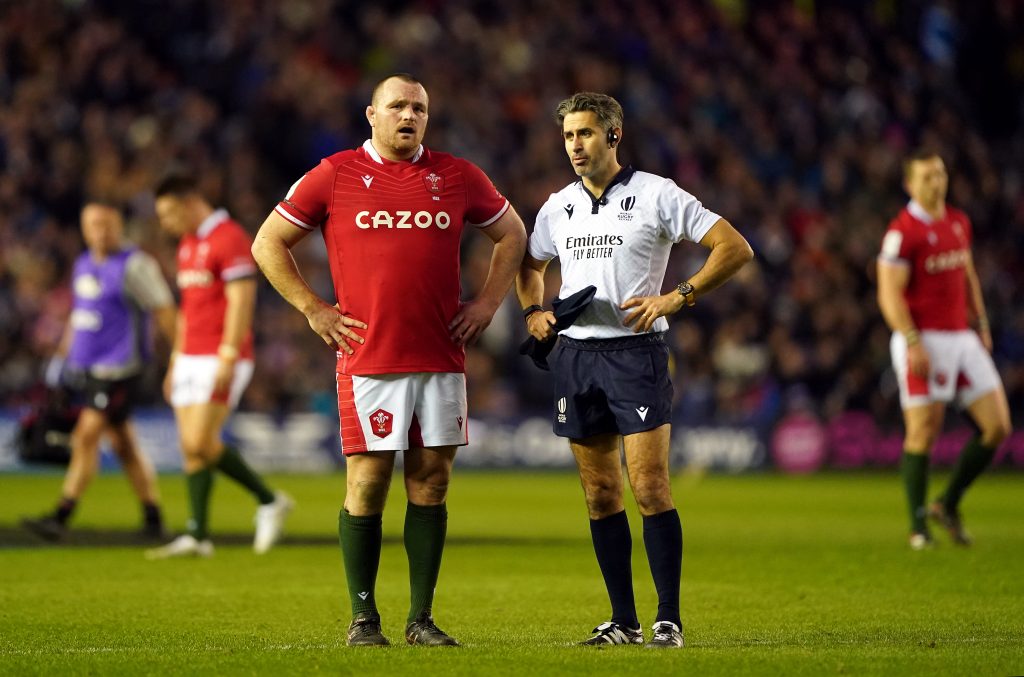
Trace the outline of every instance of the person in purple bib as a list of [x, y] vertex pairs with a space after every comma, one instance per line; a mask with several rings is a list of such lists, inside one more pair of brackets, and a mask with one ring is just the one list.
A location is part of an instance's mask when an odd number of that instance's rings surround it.
[[143, 535], [148, 538], [163, 538], [163, 527], [156, 476], [150, 460], [141, 450], [130, 419], [140, 375], [152, 355], [150, 314], [170, 345], [173, 341], [176, 319], [174, 298], [155, 258], [123, 241], [123, 217], [117, 206], [92, 200], [81, 209], [81, 228], [87, 250], [76, 260], [72, 274], [73, 308], [61, 342], [47, 370], [47, 384], [58, 385], [63, 375], [74, 374], [85, 403], [71, 435], [71, 458], [64, 480], [61, 497], [55, 509], [39, 517], [22, 519], [23, 527], [48, 540], [61, 540], [79, 501], [98, 470], [100, 441], [105, 433], [143, 508]]

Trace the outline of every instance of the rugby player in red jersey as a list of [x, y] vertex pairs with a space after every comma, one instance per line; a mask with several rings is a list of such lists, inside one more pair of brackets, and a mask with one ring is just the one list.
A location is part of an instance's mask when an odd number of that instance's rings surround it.
[[[906, 427], [902, 471], [911, 519], [910, 547], [918, 551], [933, 544], [926, 520], [929, 516], [949, 532], [955, 544], [967, 546], [972, 541], [962, 526], [959, 505], [964, 492], [992, 459], [999, 444], [1011, 433], [1011, 419], [1005, 392], [991, 356], [992, 340], [980, 284], [971, 253], [972, 227], [967, 215], [945, 203], [949, 175], [942, 159], [936, 153], [922, 150], [910, 156], [904, 166], [904, 187], [912, 200], [888, 226], [878, 260], [878, 298], [883, 317], [893, 332], [890, 347]], [[946, 405], [955, 399], [978, 429], [963, 449], [945, 492], [926, 509], [928, 454], [942, 429]], [[976, 332], [968, 325], [973, 316]]]
[[187, 175], [171, 175], [156, 187], [156, 211], [162, 229], [180, 238], [177, 256], [177, 284], [181, 293], [181, 308], [175, 345], [164, 386], [165, 394], [175, 411], [190, 500], [191, 516], [188, 532], [167, 545], [147, 552], [149, 559], [189, 556], [211, 556], [214, 549], [208, 533], [208, 509], [215, 469], [221, 471], [251, 493], [258, 502], [254, 551], [262, 555], [279, 539], [284, 520], [294, 503], [285, 493], [271, 491], [261, 477], [248, 466], [236, 449], [221, 440], [222, 428], [253, 375], [252, 319], [256, 292], [256, 268], [250, 252], [251, 241], [245, 230], [222, 209], [215, 210], [200, 193], [195, 179]]
[[[306, 317], [312, 329], [337, 353], [337, 381], [342, 448], [347, 460], [347, 493], [339, 518], [339, 533], [353, 614], [347, 640], [350, 645], [385, 645], [374, 589], [381, 548], [381, 520], [397, 451], [404, 451], [404, 475], [407, 497], [404, 540], [410, 567], [411, 603], [405, 633], [408, 644], [456, 646], [457, 642], [435, 625], [431, 613], [447, 525], [446, 495], [456, 448], [468, 442], [464, 347], [485, 329], [511, 286], [525, 248], [526, 236], [522, 220], [481, 170], [468, 161], [423, 147], [430, 102], [423, 86], [409, 74], [395, 74], [377, 83], [366, 111], [372, 137], [359, 148], [330, 155], [298, 180], [261, 227], [253, 247], [255, 258], [273, 286]], [[495, 243], [489, 273], [476, 299], [460, 304], [459, 257], [461, 238], [465, 225], [480, 231]], [[338, 305], [320, 299], [301, 278], [290, 249], [316, 229], [324, 236]]]

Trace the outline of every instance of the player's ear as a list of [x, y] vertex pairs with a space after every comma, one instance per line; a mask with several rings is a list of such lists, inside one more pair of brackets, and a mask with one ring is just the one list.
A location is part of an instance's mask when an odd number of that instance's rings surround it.
[[365, 112], [367, 120], [371, 127], [375, 126], [374, 125], [375, 115], [375, 109], [373, 105], [368, 105]]

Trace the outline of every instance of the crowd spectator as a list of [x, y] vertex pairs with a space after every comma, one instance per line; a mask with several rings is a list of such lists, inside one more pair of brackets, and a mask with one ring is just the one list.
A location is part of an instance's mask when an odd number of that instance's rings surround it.
[[[476, 161], [514, 202], [529, 226], [539, 205], [569, 179], [562, 155], [552, 149], [554, 104], [575, 90], [605, 91], [617, 97], [628, 111], [621, 157], [638, 168], [671, 177], [741, 229], [754, 247], [758, 261], [672, 329], [680, 423], [727, 422], [769, 426], [788, 410], [807, 410], [825, 419], [850, 408], [869, 412], [883, 425], [898, 425], [900, 409], [888, 362], [888, 335], [875, 304], [873, 264], [885, 226], [903, 204], [900, 161], [910, 148], [924, 143], [940, 150], [951, 169], [950, 200], [971, 215], [976, 233], [975, 255], [995, 336], [995, 354], [1014, 412], [1024, 412], [1024, 304], [1015, 302], [1024, 286], [1024, 183], [1023, 70], [1024, 6], [1010, 0], [977, 3], [860, 1], [783, 2], [664, 0], [493, 3], [477, 0], [353, 3], [314, 0], [180, 1], [37, 0], [0, 4], [0, 407], [21, 404], [58, 340], [68, 308], [68, 274], [79, 245], [75, 223], [85, 196], [117, 200], [129, 208], [132, 237], [173, 269], [173, 245], [159, 236], [152, 212], [152, 187], [172, 166], [186, 167], [201, 177], [203, 191], [253, 232], [294, 178], [326, 154], [362, 143], [369, 87], [384, 74], [403, 69], [424, 80], [435, 99], [426, 143]], [[333, 390], [333, 356], [276, 295], [264, 290], [257, 309], [257, 374], [242, 407], [278, 413], [322, 408]], [[499, 419], [533, 412], [547, 402], [546, 383], [514, 349], [526, 333], [512, 299], [468, 357], [471, 409]], [[295, 252], [315, 289], [328, 298], [331, 287], [322, 244], [311, 239]], [[464, 249], [466, 296], [483, 277], [490, 246], [483, 239]], [[666, 280], [684, 280], [699, 259], [700, 250], [677, 248]]]

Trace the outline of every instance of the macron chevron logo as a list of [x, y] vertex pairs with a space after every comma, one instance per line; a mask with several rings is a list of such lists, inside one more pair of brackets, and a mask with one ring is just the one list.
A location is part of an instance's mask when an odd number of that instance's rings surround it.
[[374, 179], [373, 175], [365, 175], [361, 177], [364, 184], [369, 189]]
[[642, 421], [646, 421], [646, 416], [650, 407], [642, 406], [637, 408], [636, 407], [636, 411], [640, 417]]
[[366, 600], [368, 596], [368, 592], [359, 592], [358, 595], [359, 598], [365, 601]]

